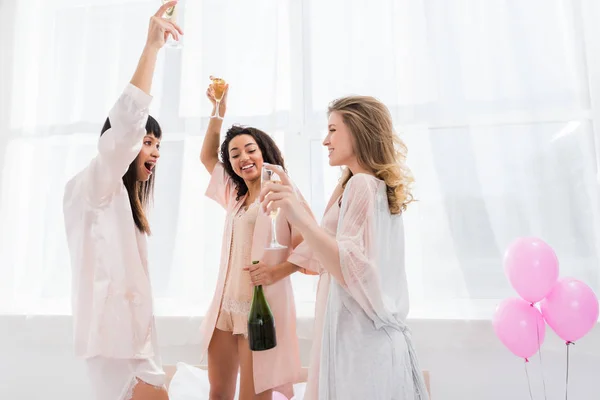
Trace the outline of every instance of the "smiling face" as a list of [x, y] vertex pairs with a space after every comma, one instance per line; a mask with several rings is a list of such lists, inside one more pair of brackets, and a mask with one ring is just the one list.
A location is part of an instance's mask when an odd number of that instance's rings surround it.
[[335, 111], [332, 111], [329, 117], [328, 126], [328, 133], [323, 142], [323, 145], [327, 147], [329, 155], [329, 164], [332, 166], [351, 166], [357, 163], [356, 157], [353, 146], [352, 135], [348, 126], [344, 123], [342, 115]]
[[144, 137], [142, 147], [135, 161], [136, 175], [137, 180], [143, 182], [148, 181], [153, 172], [160, 155], [160, 139], [157, 139], [154, 134], [151, 132]]
[[233, 171], [247, 183], [256, 181], [257, 179], [260, 180], [261, 169], [263, 164], [263, 157], [260, 148], [253, 137], [247, 134], [241, 134], [231, 139], [228, 146], [229, 158]]

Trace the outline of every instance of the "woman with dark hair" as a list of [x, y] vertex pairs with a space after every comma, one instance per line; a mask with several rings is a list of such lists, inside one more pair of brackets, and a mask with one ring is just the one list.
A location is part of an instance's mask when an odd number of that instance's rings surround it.
[[163, 18], [164, 13], [177, 2], [173, 1], [163, 5], [150, 20], [147, 41], [132, 79], [110, 112], [102, 130], [98, 144], [98, 153], [85, 168], [67, 183], [63, 200], [63, 211], [72, 269], [72, 297], [75, 351], [76, 355], [85, 359], [94, 397], [99, 400], [163, 400], [168, 398], [156, 337], [151, 290], [147, 261], [148, 256], [146, 236], [150, 234], [150, 228], [145, 212], [153, 193], [155, 166], [160, 156], [159, 150], [162, 131], [157, 121], [147, 114], [151, 99], [150, 92], [157, 55], [169, 34], [176, 38], [182, 33], [180, 28]]
[[[289, 276], [300, 269], [286, 261], [293, 249], [302, 241], [302, 237], [293, 229], [285, 218], [278, 218], [276, 222], [277, 241], [288, 248], [264, 251], [271, 239], [270, 219], [268, 215], [259, 213], [258, 195], [261, 187], [261, 169], [264, 162], [285, 167], [281, 152], [271, 137], [259, 129], [234, 125], [228, 130], [220, 147], [221, 162], [218, 157], [222, 119], [226, 111], [228, 86], [219, 108], [219, 116], [213, 111], [205, 137], [200, 157], [203, 164], [212, 176], [206, 195], [220, 204], [227, 212], [223, 239], [220, 269], [214, 297], [201, 327], [201, 349], [202, 359], [208, 354], [208, 368], [211, 400], [222, 399], [233, 400], [236, 389], [236, 378], [240, 369], [240, 400], [271, 399], [273, 389], [291, 397], [293, 393], [292, 385], [302, 379], [296, 330], [296, 319], [294, 297]], [[247, 338], [247, 323], [254, 285], [262, 285], [275, 318], [277, 333], [277, 346], [269, 351], [251, 352]], [[215, 107], [214, 89], [212, 84], [207, 91], [207, 96]], [[300, 203], [310, 212], [309, 207], [296, 188], [295, 193]], [[254, 266], [250, 263], [255, 260], [260, 262]]]
[[[133, 162], [130, 163], [126, 173], [122, 178], [122, 182], [126, 189], [133, 215], [134, 222], [139, 231], [150, 235], [151, 231], [145, 214], [145, 210], [149, 206], [153, 196], [156, 170], [156, 162], [160, 156], [159, 150], [162, 137], [162, 130], [156, 119], [149, 115], [145, 127], [146, 134], [142, 144], [142, 148]], [[100, 137], [112, 127], [109, 118], [107, 118], [101, 131]]]

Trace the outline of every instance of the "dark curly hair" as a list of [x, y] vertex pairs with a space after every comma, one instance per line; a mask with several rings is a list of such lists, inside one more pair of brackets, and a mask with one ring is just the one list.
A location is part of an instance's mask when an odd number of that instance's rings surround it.
[[229, 144], [232, 139], [240, 135], [249, 135], [253, 137], [261, 151], [264, 162], [275, 165], [279, 165], [286, 171], [283, 158], [280, 150], [273, 139], [266, 133], [256, 128], [237, 125], [233, 125], [226, 133], [225, 138], [221, 146], [220, 151], [221, 159], [224, 166], [225, 170], [234, 181], [237, 192], [236, 202], [248, 192], [248, 188], [243, 179], [235, 173], [229, 159]]

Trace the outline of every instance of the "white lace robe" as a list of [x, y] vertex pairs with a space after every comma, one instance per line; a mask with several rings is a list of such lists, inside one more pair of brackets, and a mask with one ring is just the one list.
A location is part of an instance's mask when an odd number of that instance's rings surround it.
[[[328, 290], [328, 294], [319, 296], [326, 304], [317, 304], [317, 315], [321, 314], [319, 308], [325, 307], [323, 318], [315, 324], [315, 347], [321, 345], [318, 363], [312, 360], [311, 364], [313, 380], [318, 378], [318, 384], [308, 382], [318, 391], [318, 400], [344, 400], [359, 399], [382, 400], [427, 400], [428, 396], [410, 333], [405, 323], [409, 308], [409, 302], [404, 261], [404, 232], [402, 216], [390, 214], [384, 182], [370, 175], [358, 174], [350, 179], [344, 191], [340, 208], [337, 201], [333, 202], [323, 218], [323, 227], [330, 231], [337, 216], [335, 236], [339, 247], [340, 265], [344, 280], [343, 284], [331, 276], [322, 290]], [[305, 260], [302, 266], [315, 268], [314, 261], [305, 253], [299, 260]], [[305, 242], [302, 247], [297, 249], [300, 254], [307, 250]], [[314, 399], [314, 395], [309, 394], [306, 398]]]

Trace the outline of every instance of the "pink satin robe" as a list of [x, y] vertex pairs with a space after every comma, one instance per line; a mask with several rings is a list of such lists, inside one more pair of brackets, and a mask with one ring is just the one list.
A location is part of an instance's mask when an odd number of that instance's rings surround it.
[[[259, 393], [272, 388], [285, 393], [291, 393], [293, 384], [299, 382], [302, 378], [298, 340], [296, 330], [296, 314], [294, 298], [290, 276], [264, 288], [265, 294], [275, 318], [277, 337], [277, 345], [274, 349], [253, 353], [253, 367], [255, 391]], [[233, 220], [245, 200], [245, 196], [236, 201], [236, 190], [233, 181], [225, 171], [222, 163], [217, 163], [211, 177], [206, 195], [224, 207], [227, 212], [222, 244], [220, 266], [215, 293], [201, 326], [201, 354], [204, 361], [210, 343], [220, 309], [229, 260]], [[251, 260], [259, 260], [268, 265], [275, 265], [286, 261], [293, 249], [293, 244], [300, 241], [298, 233], [291, 230], [287, 220], [281, 217], [277, 218], [277, 240], [283, 245], [287, 245], [288, 249], [264, 251], [270, 240], [271, 222], [269, 216], [259, 212], [255, 225], [252, 243]], [[298, 191], [297, 195], [308, 210], [308, 205]]]

